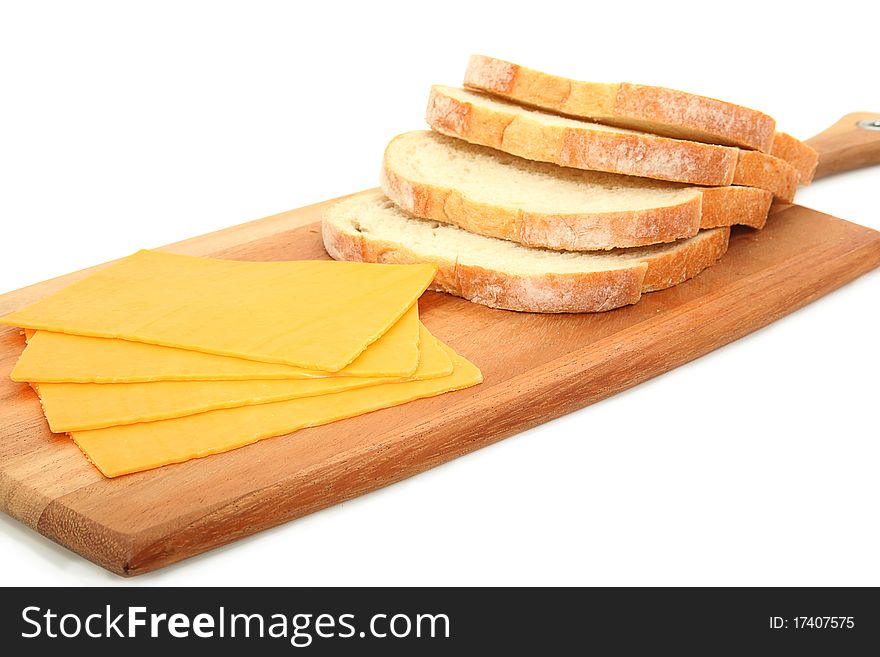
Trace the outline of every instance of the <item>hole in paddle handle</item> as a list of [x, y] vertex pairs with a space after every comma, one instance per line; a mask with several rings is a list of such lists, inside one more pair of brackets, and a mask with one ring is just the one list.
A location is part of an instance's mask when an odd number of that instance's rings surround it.
[[880, 131], [880, 118], [876, 118], [872, 119], [865, 119], [858, 122], [857, 125], [860, 128], [867, 130]]

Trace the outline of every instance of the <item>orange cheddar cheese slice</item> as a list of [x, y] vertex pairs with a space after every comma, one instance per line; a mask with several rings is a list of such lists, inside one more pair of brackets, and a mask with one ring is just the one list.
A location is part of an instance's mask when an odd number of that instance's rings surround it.
[[338, 372], [333, 373], [273, 363], [268, 363], [123, 340], [73, 335], [46, 331], [29, 331], [28, 342], [10, 376], [15, 381], [33, 383], [130, 383], [164, 381], [227, 381], [261, 379], [299, 379], [335, 376], [356, 377], [408, 377], [415, 371], [419, 360], [419, 332], [418, 309], [415, 303], [401, 319], [351, 363]]
[[[262, 404], [333, 393], [396, 381], [402, 379], [350, 377], [327, 377], [309, 379], [218, 381], [161, 381], [145, 383], [34, 383], [41, 400], [44, 412], [52, 432], [66, 432], [94, 429], [187, 416], [212, 410]], [[453, 370], [451, 358], [430, 333], [422, 326], [419, 368], [410, 380], [421, 380], [448, 376]]]
[[322, 261], [252, 262], [200, 258], [142, 250], [111, 265], [82, 280], [23, 309], [0, 318], [0, 323], [31, 329], [134, 341], [258, 361], [338, 373], [385, 333], [409, 310], [433, 279], [435, 265], [401, 265]]
[[473, 386], [483, 381], [481, 373], [473, 364], [443, 345], [452, 360], [454, 370], [449, 376], [431, 379], [396, 383], [387, 383], [336, 393], [277, 402], [210, 411], [180, 418], [126, 425], [88, 431], [75, 431], [70, 434], [82, 451], [106, 477], [115, 477], [239, 448], [257, 441], [415, 400]]

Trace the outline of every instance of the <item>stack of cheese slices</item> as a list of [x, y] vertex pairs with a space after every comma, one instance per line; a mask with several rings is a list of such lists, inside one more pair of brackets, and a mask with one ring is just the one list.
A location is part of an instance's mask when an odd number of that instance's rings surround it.
[[590, 83], [554, 76], [486, 56], [473, 56], [465, 73], [464, 88], [432, 87], [426, 118], [433, 132], [408, 132], [391, 141], [384, 155], [380, 192], [360, 194], [329, 208], [323, 219], [324, 246], [333, 258], [353, 261], [436, 264], [439, 270], [431, 287], [493, 307], [534, 312], [587, 312], [608, 310], [638, 301], [642, 293], [678, 285], [717, 261], [726, 251], [731, 225], [762, 229], [774, 198], [790, 203], [798, 185], [810, 183], [818, 160], [813, 149], [775, 128], [775, 120], [761, 112], [706, 97], [647, 85]]
[[419, 320], [417, 300], [435, 275], [434, 265], [380, 265], [326, 261], [250, 262], [211, 259], [142, 251], [1, 319], [1, 323], [25, 328], [28, 343], [12, 373], [13, 380], [29, 383], [36, 389], [52, 432], [67, 432], [104, 475], [112, 477], [226, 451], [266, 438], [474, 385], [482, 380], [478, 369], [431, 335]]

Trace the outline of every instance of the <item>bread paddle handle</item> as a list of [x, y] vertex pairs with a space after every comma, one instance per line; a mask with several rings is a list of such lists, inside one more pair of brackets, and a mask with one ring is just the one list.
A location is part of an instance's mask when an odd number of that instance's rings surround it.
[[818, 164], [814, 178], [818, 178], [845, 171], [867, 166], [880, 164], [880, 113], [860, 112], [846, 115], [829, 128], [805, 142], [817, 151], [819, 156]]

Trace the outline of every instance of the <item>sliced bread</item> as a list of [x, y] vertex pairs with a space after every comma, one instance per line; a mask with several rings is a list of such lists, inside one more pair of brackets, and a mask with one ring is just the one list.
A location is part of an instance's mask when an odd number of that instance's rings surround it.
[[661, 87], [626, 83], [598, 83], [581, 81], [548, 74], [492, 57], [475, 55], [470, 58], [464, 81], [465, 87], [499, 96], [517, 103], [571, 116], [681, 139], [739, 147], [766, 152], [789, 163], [799, 172], [801, 185], [811, 183], [818, 157], [814, 149], [788, 134], [774, 131], [775, 121], [764, 113], [715, 99]]
[[681, 139], [734, 146], [770, 152], [774, 137], [775, 121], [768, 115], [748, 108], [715, 99], [661, 87], [624, 83], [598, 83], [581, 81], [548, 74], [502, 60], [481, 55], [470, 57], [464, 80], [464, 86], [504, 97], [516, 102], [565, 114]]
[[741, 185], [765, 189], [787, 202], [793, 199], [798, 180], [797, 170], [783, 160], [761, 152], [675, 139], [616, 127], [588, 122], [530, 109], [480, 93], [448, 87], [434, 86], [430, 95], [426, 118], [429, 125], [438, 132], [533, 160], [548, 162], [563, 166], [708, 186]]
[[728, 186], [713, 188], [688, 187], [682, 184], [562, 167], [553, 164], [531, 161], [434, 132], [418, 131], [398, 135], [385, 150], [381, 180], [383, 192], [401, 208], [420, 218], [450, 223], [477, 234], [510, 240], [527, 246], [576, 251], [642, 246], [694, 236], [700, 229], [736, 224], [763, 227], [773, 195], [758, 188]]
[[456, 227], [416, 218], [402, 211], [381, 193], [375, 191], [362, 193], [339, 202], [325, 211], [322, 223], [322, 235], [326, 251], [337, 260], [389, 263], [432, 262], [440, 267], [430, 289], [447, 292], [491, 307], [530, 312], [597, 312], [635, 303], [642, 293], [670, 287], [690, 278], [717, 261], [726, 251], [729, 233], [727, 227], [701, 231], [697, 236], [664, 245], [590, 253], [560, 252], [524, 247], [509, 241], [476, 235]]

